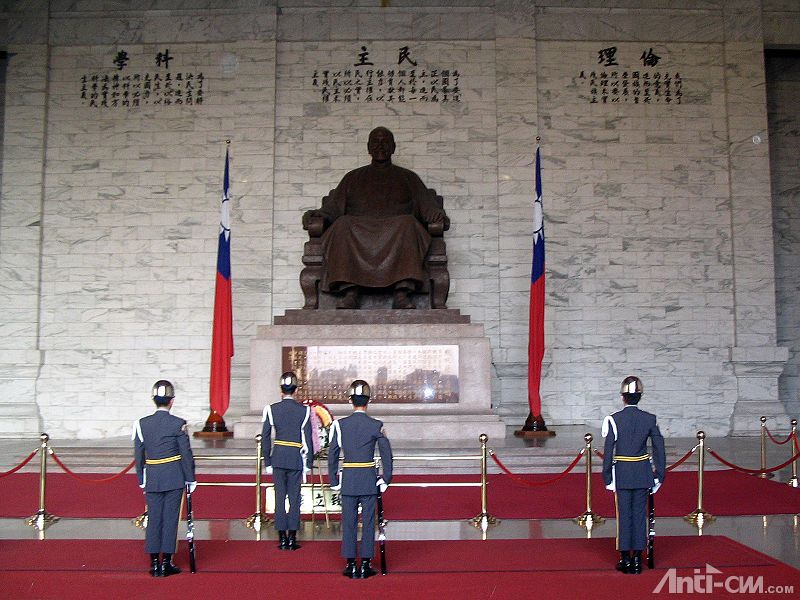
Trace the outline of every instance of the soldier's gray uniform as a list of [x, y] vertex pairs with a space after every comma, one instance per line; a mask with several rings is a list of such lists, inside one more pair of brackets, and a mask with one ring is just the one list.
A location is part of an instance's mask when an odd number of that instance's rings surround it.
[[142, 418], [135, 422], [132, 436], [134, 443], [135, 465], [140, 487], [145, 490], [148, 514], [148, 525], [146, 531], [145, 552], [174, 554], [176, 548], [177, 532], [181, 497], [186, 483], [195, 481], [194, 461], [186, 428], [186, 421], [171, 414], [167, 408], [159, 408], [151, 415]]
[[[378, 477], [375, 464], [375, 450], [377, 445], [383, 469], [382, 477], [386, 485], [390, 483], [392, 475], [392, 454], [390, 442], [382, 432], [383, 423], [369, 416], [363, 411], [356, 411], [349, 416], [334, 422], [331, 428], [331, 438], [328, 450], [328, 466], [330, 485], [335, 487], [341, 484], [342, 516], [342, 557], [353, 560], [357, 555], [358, 506], [361, 505], [362, 525], [361, 552], [361, 559], [371, 559], [374, 555], [376, 484]], [[340, 480], [339, 463], [340, 452], [344, 455]]]
[[[647, 536], [647, 516], [646, 512], [648, 490], [654, 487], [656, 478], [663, 484], [666, 462], [664, 440], [657, 425], [656, 416], [640, 409], [634, 405], [630, 405], [606, 418], [603, 427], [605, 438], [603, 466], [603, 473], [606, 486], [615, 490], [617, 497], [617, 549], [621, 551], [645, 549]], [[652, 454], [648, 450], [648, 439], [652, 446]]]
[[[273, 476], [275, 496], [275, 528], [279, 531], [295, 531], [299, 529], [300, 518], [301, 485], [304, 471], [311, 468], [313, 461], [311, 416], [309, 407], [300, 404], [290, 395], [284, 397], [281, 401], [265, 407], [262, 417], [262, 452], [265, 466], [273, 468]], [[287, 516], [285, 505], [287, 497], [289, 501], [289, 511]], [[275, 440], [271, 438], [273, 425], [275, 429]]]

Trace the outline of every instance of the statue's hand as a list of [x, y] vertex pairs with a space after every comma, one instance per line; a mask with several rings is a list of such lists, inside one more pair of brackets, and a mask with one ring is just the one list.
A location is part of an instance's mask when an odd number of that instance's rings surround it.
[[428, 216], [427, 223], [444, 223], [446, 216], [445, 212], [441, 209], [433, 209]]
[[304, 230], [308, 231], [310, 237], [320, 237], [324, 232], [326, 225], [326, 218], [323, 212], [316, 210], [310, 210], [303, 214], [302, 222]]
[[432, 236], [441, 237], [444, 231], [448, 230], [450, 226], [450, 221], [443, 209], [439, 208], [431, 208], [425, 215], [426, 219], [425, 219], [428, 231]]
[[304, 229], [308, 230], [311, 223], [312, 218], [319, 217], [323, 218], [322, 213], [318, 210], [313, 209], [305, 212], [302, 217], [302, 224]]

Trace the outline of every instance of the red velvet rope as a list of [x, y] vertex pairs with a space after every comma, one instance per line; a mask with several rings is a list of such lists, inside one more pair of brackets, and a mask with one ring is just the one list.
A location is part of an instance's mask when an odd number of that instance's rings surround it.
[[489, 451], [491, 457], [501, 470], [515, 482], [526, 487], [536, 487], [550, 484], [559, 480], [565, 476], [577, 465], [584, 453], [582, 449], [575, 458], [565, 470], [557, 476], [544, 481], [536, 482], [530, 482], [512, 473], [496, 456], [492, 450]]
[[800, 453], [800, 443], [798, 443], [798, 438], [795, 434], [794, 439], [794, 445], [797, 452]]
[[778, 466], [767, 469], [748, 469], [731, 463], [720, 456], [713, 450], [709, 450], [709, 453], [721, 463], [729, 467], [742, 472], [753, 474], [763, 474], [777, 471], [789, 465], [800, 457], [800, 452], [797, 453], [788, 460]]
[[676, 468], [685, 462], [694, 452], [696, 448], [692, 448], [694, 449], [689, 450], [685, 455], [673, 464], [667, 467], [666, 466], [666, 471], [670, 471]]
[[0, 473], [0, 478], [8, 476], [18, 471], [24, 467], [34, 457], [39, 450], [35, 450], [26, 458], [18, 465], [12, 469], [4, 473]]
[[769, 429], [765, 427], [766, 433], [767, 431], [768, 436], [772, 442], [778, 445], [782, 445], [785, 444], [790, 441], [794, 438], [794, 433], [790, 433], [786, 439], [782, 441], [778, 441], [772, 434], [769, 430]]
[[135, 461], [132, 461], [124, 470], [117, 474], [110, 477], [98, 479], [90, 479], [79, 476], [72, 471], [59, 459], [57, 455], [53, 451], [52, 456], [54, 460], [62, 470], [75, 479], [83, 483], [92, 484], [98, 484], [110, 482], [124, 475], [133, 468]]

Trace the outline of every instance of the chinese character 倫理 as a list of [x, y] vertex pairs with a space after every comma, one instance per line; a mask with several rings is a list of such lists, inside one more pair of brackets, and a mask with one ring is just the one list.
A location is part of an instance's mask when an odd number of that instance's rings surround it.
[[652, 52], [652, 47], [647, 51], [642, 53], [640, 58], [644, 66], [656, 66], [660, 60], [660, 57]]
[[605, 66], [614, 66], [619, 64], [616, 59], [617, 46], [601, 49], [598, 53], [598, 64], [602, 64]]

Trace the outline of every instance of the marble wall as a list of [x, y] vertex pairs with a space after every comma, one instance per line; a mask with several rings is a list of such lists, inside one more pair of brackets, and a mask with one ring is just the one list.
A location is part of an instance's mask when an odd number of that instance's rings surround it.
[[[485, 326], [492, 348], [492, 404], [513, 425], [526, 416], [527, 324], [535, 147], [542, 146], [548, 277], [543, 406], [548, 424], [597, 424], [616, 404], [616, 389], [623, 376], [636, 372], [645, 380], [647, 401], [669, 434], [691, 435], [700, 427], [715, 435], [758, 429], [757, 413], [786, 418], [787, 386], [777, 384], [787, 358], [788, 324], [776, 325], [776, 314], [796, 315], [796, 297], [779, 291], [776, 311], [763, 44], [800, 45], [800, 9], [786, 1], [631, 2], [484, 0], [347, 1], [323, 0], [204, 2], [153, 0], [120, 9], [117, 2], [13, 1], [0, 17], [8, 42], [0, 224], [0, 284], [6, 305], [0, 328], [8, 342], [0, 353], [0, 436], [45, 431], [63, 437], [101, 437], [126, 433], [132, 419], [148, 409], [148, 386], [160, 376], [175, 380], [181, 412], [196, 426], [205, 420], [219, 204], [226, 139], [231, 141], [235, 350], [230, 420], [249, 411], [249, 343], [259, 325], [302, 303], [298, 278], [303, 238], [299, 215], [317, 204], [346, 171], [367, 162], [366, 135], [375, 125], [389, 126], [397, 138], [396, 163], [413, 169], [443, 196], [453, 226], [447, 238], [452, 284], [449, 304]], [[421, 69], [459, 70], [459, 101], [325, 102], [313, 74], [355, 66], [364, 50], [376, 67], [396, 68], [402, 47]], [[141, 81], [168, 73], [204, 78], [202, 102], [91, 106], [91, 75], [138, 74]], [[681, 79], [681, 102], [603, 102], [590, 81], [604, 71], [621, 91], [625, 72]], [[794, 220], [781, 220], [784, 239], [792, 239]]]

